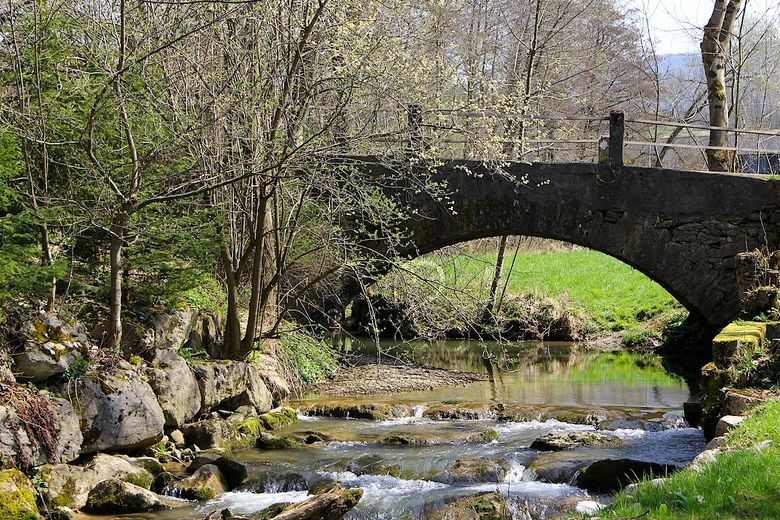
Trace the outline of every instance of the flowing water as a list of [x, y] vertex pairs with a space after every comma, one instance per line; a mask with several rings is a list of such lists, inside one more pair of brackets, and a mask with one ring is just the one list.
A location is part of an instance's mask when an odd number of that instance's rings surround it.
[[[701, 430], [685, 427], [681, 407], [692, 392], [684, 379], [667, 371], [658, 357], [628, 353], [587, 352], [572, 344], [527, 342], [510, 345], [472, 341], [447, 341], [427, 344], [384, 345], [388, 353], [409, 358], [422, 365], [492, 374], [489, 379], [458, 388], [451, 387], [389, 395], [337, 399], [311, 395], [292, 405], [303, 408], [321, 402], [406, 404], [410, 411], [407, 417], [378, 421], [301, 416], [297, 423], [280, 434], [315, 431], [331, 441], [295, 449], [277, 450], [247, 449], [236, 454], [236, 458], [249, 464], [250, 478], [239, 488], [210, 502], [141, 517], [156, 519], [202, 518], [207, 512], [226, 507], [239, 514], [250, 514], [277, 502], [296, 502], [308, 498], [307, 490], [335, 479], [346, 486], [364, 488], [363, 498], [347, 519], [395, 519], [418, 518], [456, 497], [498, 490], [511, 498], [515, 518], [550, 517], [572, 509], [578, 501], [595, 498], [570, 483], [545, 483], [531, 468], [542, 462], [563, 467], [588, 460], [629, 458], [676, 465], [688, 464], [705, 446]], [[544, 454], [528, 447], [536, 437], [553, 430], [593, 431], [581, 418], [603, 413], [621, 418], [603, 423], [624, 442], [617, 448], [586, 449]], [[448, 469], [459, 459], [497, 461], [509, 470], [502, 478], [466, 481], [451, 478]], [[438, 420], [427, 416], [425, 412], [442, 405], [470, 411], [469, 419]], [[538, 420], [513, 421], [500, 411], [519, 405], [539, 413]], [[494, 428], [498, 439], [488, 443], [468, 441], [468, 435]], [[390, 435], [425, 440], [426, 444], [397, 445], [379, 442]], [[372, 351], [372, 347], [352, 345], [353, 351]]]

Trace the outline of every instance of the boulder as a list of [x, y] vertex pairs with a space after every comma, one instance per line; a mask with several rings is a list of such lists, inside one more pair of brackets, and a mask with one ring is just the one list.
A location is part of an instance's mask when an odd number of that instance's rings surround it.
[[234, 424], [227, 420], [219, 418], [212, 418], [182, 425], [182, 431], [186, 445], [192, 446], [196, 446], [201, 449], [207, 449], [223, 447], [234, 449], [244, 447], [250, 447], [255, 438], [247, 436], [241, 428], [239, 424]]
[[302, 410], [305, 415], [314, 416], [319, 416], [335, 418], [343, 418], [377, 420], [385, 420], [406, 417], [413, 415], [410, 406], [399, 404], [375, 403], [353, 403], [335, 402], [333, 403], [321, 403], [310, 406]]
[[4, 520], [31, 520], [40, 518], [36, 501], [35, 491], [29, 479], [20, 471], [16, 469], [8, 469], [0, 471], [0, 517]]
[[345, 489], [337, 484], [326, 491], [302, 502], [288, 506], [278, 514], [271, 517], [275, 520], [339, 520], [357, 505], [363, 494], [363, 489]]
[[47, 453], [34, 434], [31, 438], [22, 424], [21, 420], [16, 411], [9, 407], [0, 407], [0, 460], [13, 461], [18, 467], [31, 466], [38, 466], [48, 463], [66, 463], [75, 460], [80, 454], [83, 438], [78, 418], [68, 400], [59, 398], [49, 398], [50, 407], [55, 419], [53, 429], [57, 432], [59, 440], [53, 453]]
[[169, 435], [171, 442], [178, 446], [182, 446], [185, 445], [185, 439], [184, 435], [181, 430], [177, 429], [172, 431]]
[[483, 443], [493, 442], [498, 440], [498, 433], [493, 428], [489, 428], [480, 432], [472, 434], [466, 437], [466, 442]]
[[559, 452], [547, 452], [532, 462], [528, 469], [535, 473], [538, 479], [545, 482], [565, 484], [570, 483], [579, 470], [594, 462], [594, 456], [590, 455], [586, 452], [575, 452], [561, 451]]
[[180, 498], [195, 500], [209, 500], [229, 490], [227, 482], [217, 466], [212, 464], [206, 464], [197, 469], [192, 475], [181, 480], [172, 482], [166, 489], [166, 492]]
[[258, 418], [263, 427], [267, 430], [276, 430], [290, 425], [294, 423], [298, 420], [296, 411], [289, 407], [280, 407], [260, 415]]
[[727, 389], [724, 396], [722, 408], [723, 415], [740, 416], [744, 416], [753, 408], [765, 401], [764, 397], [757, 393], [750, 393], [746, 391], [741, 391], [733, 389]]
[[146, 333], [154, 338], [152, 342], [155, 349], [162, 350], [168, 349], [177, 350], [184, 346], [189, 338], [195, 324], [197, 316], [196, 312], [190, 308], [181, 308], [169, 313], [161, 314], [155, 316], [150, 330]]
[[89, 347], [89, 341], [83, 326], [77, 323], [64, 323], [52, 314], [43, 314], [28, 322], [21, 327], [20, 334], [23, 345], [21, 351], [13, 355], [15, 370], [20, 380], [36, 382], [42, 382], [54, 376], [64, 373], [72, 362], [82, 357]]
[[623, 445], [622, 440], [618, 437], [597, 432], [557, 431], [552, 431], [536, 439], [531, 443], [530, 448], [541, 451], [557, 451], [568, 450], [578, 448], [593, 448], [614, 447]]
[[692, 470], [698, 472], [702, 471], [705, 467], [714, 462], [719, 454], [721, 453], [720, 449], [713, 449], [704, 451], [697, 455], [692, 462], [689, 467]]
[[745, 417], [741, 416], [732, 416], [728, 415], [722, 417], [718, 422], [715, 429], [715, 436], [720, 437], [724, 435], [731, 430], [744, 421]]
[[89, 492], [85, 510], [92, 513], [105, 514], [127, 514], [145, 512], [158, 510], [166, 507], [158, 495], [149, 490], [133, 484], [116, 479], [109, 479], [99, 483]]
[[594, 462], [581, 470], [576, 479], [577, 486], [592, 492], [603, 493], [618, 491], [629, 484], [647, 478], [652, 478], [660, 476], [666, 476], [680, 468], [673, 465], [667, 465], [630, 459], [605, 459]]
[[193, 368], [201, 394], [201, 411], [206, 411], [216, 408], [227, 410], [233, 410], [246, 405], [252, 406], [261, 412], [267, 412], [273, 408], [273, 399], [260, 374], [257, 370], [249, 368], [246, 363], [233, 361], [214, 363], [196, 363]]
[[61, 464], [44, 466], [39, 470], [39, 474], [47, 485], [45, 500], [50, 507], [65, 507], [73, 509], [81, 509], [86, 505], [89, 492], [99, 483], [105, 480], [114, 479], [122, 480], [144, 488], [150, 488], [154, 476], [147, 470], [132, 463], [126, 459], [104, 454], [98, 454], [85, 466], [80, 466]]
[[211, 312], [200, 312], [196, 317], [184, 346], [189, 348], [195, 351], [204, 350], [213, 358], [218, 358], [222, 354], [221, 349], [223, 342], [222, 328], [219, 317], [215, 314]]
[[262, 353], [253, 358], [249, 366], [258, 372], [273, 396], [273, 402], [275, 406], [279, 406], [288, 399], [291, 394], [290, 388], [288, 383], [282, 375], [282, 370], [276, 357], [266, 353]]
[[267, 432], [260, 432], [256, 440], [255, 447], [259, 449], [283, 449], [301, 447], [300, 443], [287, 437], [275, 435]]
[[199, 411], [201, 407], [201, 396], [198, 382], [186, 361], [173, 350], [157, 350], [151, 362], [151, 367], [146, 372], [148, 382], [155, 394], [165, 417], [165, 426], [177, 428], [193, 418]]
[[485, 483], [483, 482], [497, 483], [502, 481], [509, 471], [509, 465], [504, 461], [491, 459], [473, 458], [462, 458], [457, 460], [442, 473], [435, 476], [432, 480], [444, 483], [453, 484]]
[[373, 454], [365, 454], [351, 461], [346, 469], [358, 476], [365, 475], [388, 475], [396, 477], [401, 477], [401, 465], [389, 463], [383, 460], [381, 456]]
[[224, 477], [230, 490], [240, 485], [247, 477], [248, 473], [246, 465], [235, 460], [229, 457], [221, 456], [215, 460], [214, 465], [217, 466]]
[[164, 436], [165, 416], [151, 388], [133, 369], [121, 369], [108, 373], [103, 373], [97, 379], [83, 378], [69, 383], [70, 395], [79, 396], [81, 408], [81, 421], [84, 440], [82, 448], [82, 455], [99, 451], [140, 450], [155, 444]]
[[485, 492], [476, 495], [458, 499], [434, 511], [426, 517], [430, 520], [484, 520], [505, 518], [507, 512], [509, 508], [503, 495], [498, 492]]

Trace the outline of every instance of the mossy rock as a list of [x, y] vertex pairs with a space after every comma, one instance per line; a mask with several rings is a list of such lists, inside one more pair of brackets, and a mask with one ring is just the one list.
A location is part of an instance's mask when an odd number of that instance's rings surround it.
[[535, 439], [531, 444], [529, 448], [541, 451], [557, 451], [568, 450], [578, 448], [592, 448], [617, 447], [623, 444], [621, 439], [612, 435], [595, 432], [576, 432], [554, 431]]
[[498, 440], [498, 433], [493, 428], [489, 428], [483, 431], [473, 434], [466, 438], [467, 442], [482, 443], [487, 443]]
[[380, 456], [376, 455], [366, 454], [350, 462], [348, 466], [348, 470], [358, 476], [365, 475], [386, 475], [396, 477], [401, 477], [401, 467], [397, 464], [391, 464], [384, 461]]
[[282, 407], [270, 411], [257, 417], [260, 425], [267, 430], [276, 430], [291, 425], [297, 421], [297, 414], [294, 409], [287, 407]]
[[762, 351], [766, 341], [766, 324], [759, 322], [733, 322], [725, 327], [713, 340], [712, 345], [713, 361], [718, 368], [727, 369], [731, 367], [734, 362], [747, 356], [751, 356]]
[[303, 446], [298, 442], [290, 438], [267, 433], [261, 432], [255, 442], [255, 446], [259, 449], [282, 449], [297, 448]]
[[16, 469], [7, 469], [0, 472], [0, 517], [4, 520], [30, 520], [39, 519], [40, 517], [36, 503], [36, 498], [34, 488], [28, 478], [20, 471]]

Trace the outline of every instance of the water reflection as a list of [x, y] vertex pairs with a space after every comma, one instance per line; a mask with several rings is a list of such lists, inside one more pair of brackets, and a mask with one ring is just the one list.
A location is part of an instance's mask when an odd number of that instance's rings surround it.
[[[574, 407], [627, 407], [660, 410], [679, 410], [692, 392], [683, 378], [666, 371], [659, 356], [621, 351], [617, 352], [600, 352], [585, 349], [577, 344], [560, 342], [520, 342], [508, 344], [487, 341], [461, 340], [445, 340], [430, 342], [379, 342], [385, 360], [392, 358], [409, 361], [424, 366], [483, 373], [490, 377], [487, 381], [472, 384], [465, 388], [441, 388], [426, 392], [410, 392], [388, 396], [371, 397], [369, 401], [422, 402], [457, 400], [473, 402], [496, 402], [538, 405], [551, 404]], [[372, 359], [377, 355], [376, 346], [369, 341], [353, 340], [346, 343], [345, 347], [357, 363], [367, 358]], [[307, 400], [318, 400], [320, 396], [308, 396]]]

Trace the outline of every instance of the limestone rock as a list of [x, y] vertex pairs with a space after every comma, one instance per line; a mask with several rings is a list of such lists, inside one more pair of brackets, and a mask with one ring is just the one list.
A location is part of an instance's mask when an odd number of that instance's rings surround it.
[[79, 424], [79, 417], [75, 414], [69, 401], [58, 398], [49, 398], [56, 423], [53, 428], [58, 431], [59, 441], [54, 453], [48, 454], [35, 437], [30, 438], [15, 410], [8, 407], [0, 407], [0, 459], [8, 461], [15, 461], [16, 465], [21, 467], [26, 465], [37, 466], [48, 463], [64, 463], [73, 461], [79, 456], [83, 439]]
[[82, 431], [84, 438], [81, 454], [115, 450], [140, 450], [158, 442], [163, 437], [165, 420], [163, 412], [150, 386], [133, 370], [117, 370], [112, 373], [103, 373], [96, 380], [84, 378], [71, 383], [71, 395], [79, 396], [82, 410], [81, 417]]
[[176, 429], [171, 432], [169, 436], [171, 441], [177, 446], [181, 446], [185, 444], [185, 438], [181, 430]]
[[19, 375], [19, 379], [34, 382], [42, 382], [54, 376], [64, 373], [72, 362], [82, 357], [89, 347], [89, 341], [83, 326], [77, 323], [71, 324], [62, 322], [55, 316], [51, 314], [43, 314], [25, 323], [21, 328], [20, 333], [23, 343], [23, 349], [13, 356], [16, 371]]
[[509, 465], [504, 461], [490, 459], [472, 458], [462, 458], [457, 460], [443, 472], [439, 475], [435, 476], [432, 480], [450, 484], [459, 484], [493, 482], [501, 482], [509, 471]]
[[618, 446], [623, 444], [620, 438], [614, 436], [596, 432], [558, 431], [552, 431], [534, 440], [530, 446], [531, 449], [535, 449], [541, 451], [559, 451], [580, 448], [613, 447]]
[[126, 514], [152, 511], [162, 509], [166, 507], [160, 498], [154, 493], [142, 487], [116, 479], [110, 479], [98, 483], [89, 493], [85, 510], [93, 513], [114, 514]]
[[212, 464], [206, 464], [197, 469], [192, 475], [180, 481], [173, 482], [168, 486], [167, 491], [173, 495], [182, 498], [194, 500], [209, 500], [229, 490], [227, 482], [217, 466]]
[[717, 457], [720, 453], [720, 449], [714, 449], [708, 450], [702, 452], [696, 456], [689, 467], [691, 470], [699, 472], [707, 466], [715, 461]]
[[640, 479], [648, 477], [664, 476], [680, 468], [672, 465], [666, 465], [630, 459], [606, 459], [594, 462], [580, 471], [576, 481], [577, 486], [590, 491], [601, 493], [606, 493], [620, 490], [627, 485]]
[[154, 347], [159, 350], [171, 349], [176, 350], [182, 347], [186, 343], [195, 324], [196, 320], [196, 312], [190, 308], [182, 308], [172, 312], [155, 316], [152, 326]]
[[216, 314], [209, 312], [200, 312], [196, 317], [188, 337], [184, 346], [196, 350], [205, 350], [213, 358], [219, 358], [222, 353], [220, 350], [223, 342], [222, 328], [219, 318]]
[[295, 448], [300, 446], [300, 443], [287, 437], [275, 435], [267, 432], [260, 432], [258, 437], [257, 437], [255, 446], [259, 449], [278, 449]]
[[40, 518], [36, 503], [35, 490], [27, 477], [20, 471], [16, 469], [8, 469], [0, 471], [0, 517], [4, 520], [31, 520]]
[[260, 354], [250, 364], [251, 368], [257, 371], [272, 394], [274, 406], [278, 406], [289, 398], [291, 392], [288, 383], [282, 375], [278, 360], [274, 356], [267, 354]]
[[98, 454], [85, 466], [79, 466], [62, 464], [42, 466], [39, 473], [48, 487], [45, 498], [47, 503], [50, 507], [65, 507], [73, 509], [81, 509], [87, 502], [89, 492], [100, 482], [114, 478], [129, 482], [148, 489], [153, 481], [153, 475], [147, 470], [137, 466], [125, 459], [105, 454]]
[[265, 412], [273, 408], [273, 399], [258, 370], [250, 369], [246, 363], [233, 361], [221, 363], [198, 363], [193, 368], [201, 394], [201, 411], [207, 411], [216, 408], [227, 410], [234, 410], [241, 406], [247, 405], [254, 406], [259, 412]]
[[502, 494], [497, 492], [487, 492], [476, 495], [458, 499], [432, 512], [427, 518], [430, 520], [483, 520], [504, 518], [508, 508], [506, 501]]
[[578, 502], [575, 508], [575, 511], [580, 514], [587, 515], [593, 515], [597, 513], [608, 506], [599, 502], [587, 500]]
[[744, 421], [745, 417], [741, 416], [734, 416], [728, 415], [721, 418], [718, 422], [715, 429], [715, 436], [720, 437], [724, 435], [735, 427], [739, 424]]
[[326, 491], [302, 502], [288, 506], [280, 513], [271, 517], [275, 520], [339, 520], [357, 505], [363, 494], [363, 489], [345, 489], [338, 484]]
[[201, 396], [198, 382], [186, 361], [173, 350], [157, 350], [151, 362], [151, 368], [146, 371], [148, 382], [155, 394], [165, 417], [165, 426], [177, 428], [194, 417], [201, 408]]
[[193, 423], [189, 423], [182, 426], [182, 431], [187, 445], [192, 446], [196, 446], [202, 449], [218, 448], [223, 446], [232, 448], [244, 446], [249, 446], [254, 439], [249, 439], [240, 445], [237, 443], [243, 435], [238, 426], [232, 425], [229, 421], [219, 418], [212, 418], [203, 420]]
[[322, 403], [311, 406], [302, 410], [304, 414], [312, 416], [320, 416], [336, 418], [366, 419], [373, 420], [385, 420], [410, 416], [412, 414], [410, 406], [397, 404], [395, 405], [383, 403], [354, 403], [354, 404], [339, 402], [332, 403]]
[[723, 415], [741, 416], [745, 415], [753, 408], [761, 404], [764, 400], [761, 396], [756, 394], [752, 395], [750, 393], [728, 388], [725, 393], [722, 408]]
[[374, 454], [365, 454], [351, 461], [346, 469], [358, 476], [365, 475], [388, 475], [396, 477], [400, 477], [401, 473], [401, 465], [389, 463], [383, 460], [381, 456]]
[[726, 441], [726, 437], [715, 437], [709, 441], [705, 447], [703, 451], [707, 451], [716, 449], [720, 448], [725, 445]]

